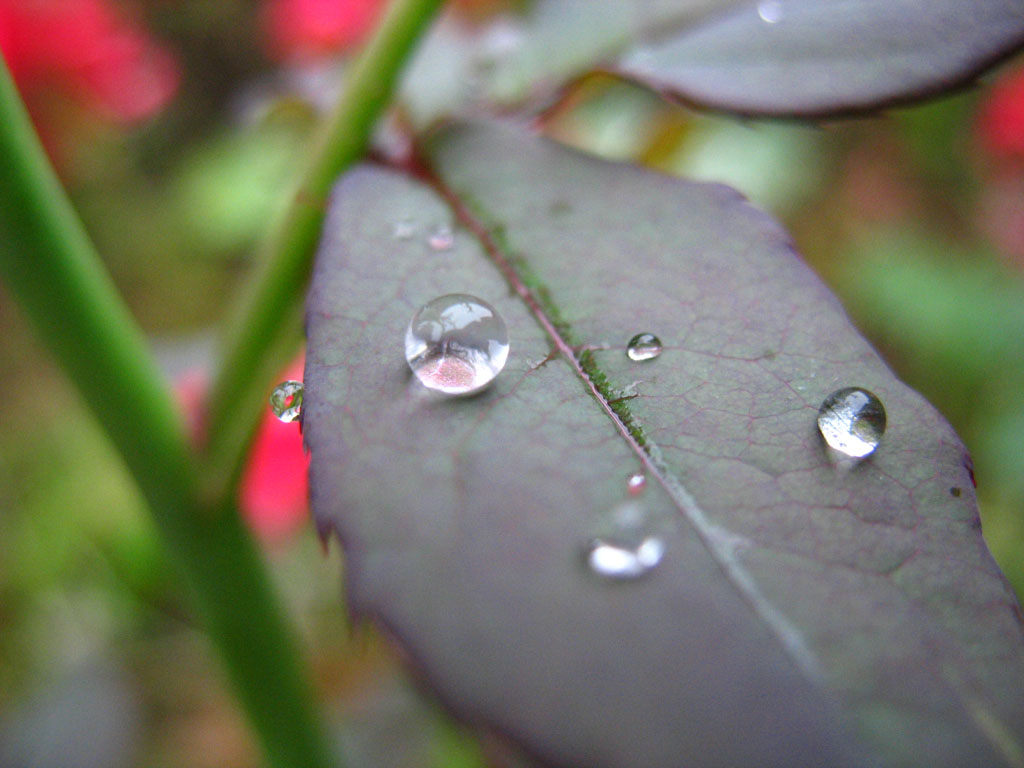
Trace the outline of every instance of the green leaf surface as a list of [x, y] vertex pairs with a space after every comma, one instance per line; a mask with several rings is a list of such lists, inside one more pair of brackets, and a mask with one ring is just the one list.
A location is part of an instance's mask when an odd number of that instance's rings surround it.
[[[426, 170], [414, 177], [385, 167], [362, 166], [343, 177], [333, 198], [309, 301], [304, 430], [313, 455], [311, 491], [318, 523], [337, 532], [346, 548], [350, 606], [386, 624], [452, 709], [471, 722], [506, 733], [547, 764], [562, 766], [1020, 766], [1024, 760], [1024, 642], [1019, 607], [983, 544], [966, 450], [939, 414], [895, 377], [850, 324], [837, 302], [795, 254], [780, 227], [727, 187], [686, 182], [588, 157], [508, 128], [476, 124], [446, 129], [426, 148]], [[474, 398], [444, 399], [421, 388], [402, 358], [404, 328], [419, 305], [452, 291], [478, 295], [494, 305], [508, 323], [512, 349], [507, 366], [490, 388]], [[645, 471], [648, 485], [640, 498], [666, 548], [662, 563], [640, 580], [608, 583], [585, 568], [582, 552], [616, 506], [628, 499], [627, 475]], [[827, 454], [815, 426], [817, 408], [830, 391], [861, 385], [883, 398], [890, 423], [878, 452], [856, 467], [837, 463]], [[666, 345], [660, 358], [637, 364], [624, 355], [626, 342], [638, 332], [654, 332]], [[452, 249], [432, 250], [428, 234], [447, 224], [457, 229]]]
[[[1024, 46], [1024, 6], [1017, 0], [978, 0], [966, 6], [961, 0], [615, 0], [536, 0], [525, 19], [502, 22], [476, 38], [439, 31], [425, 48], [414, 77], [418, 92], [429, 92], [428, 98], [406, 90], [413, 112], [422, 119], [435, 115], [476, 91], [502, 104], [556, 91], [566, 80], [596, 67], [606, 67], [689, 102], [730, 112], [763, 115], [841, 115], [914, 100], [971, 82], [983, 70]], [[461, 56], [443, 55], [443, 49], [461, 41]]]

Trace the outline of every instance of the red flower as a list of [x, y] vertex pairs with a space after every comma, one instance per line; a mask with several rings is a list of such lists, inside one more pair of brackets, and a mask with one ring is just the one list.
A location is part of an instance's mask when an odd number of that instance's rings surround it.
[[179, 77], [175, 61], [167, 51], [153, 42], [143, 30], [120, 17], [106, 0], [0, 0], [0, 48], [25, 98], [31, 104], [40, 93], [52, 90], [61, 91], [79, 99], [108, 119], [120, 122], [131, 122], [153, 115], [168, 102], [176, 90]]
[[984, 101], [980, 106], [977, 122], [977, 134], [983, 148], [994, 158], [1000, 160], [1024, 160], [1024, 68], [1019, 68], [1011, 71], [995, 82], [988, 92]]
[[[280, 541], [296, 531], [308, 518], [308, 484], [307, 475], [309, 458], [305, 451], [298, 423], [283, 423], [276, 418], [268, 407], [261, 422], [241, 480], [239, 502], [242, 513], [252, 529], [266, 542]], [[300, 358], [283, 374], [282, 379], [302, 380], [305, 358]]]
[[269, 0], [264, 10], [271, 55], [280, 58], [314, 58], [345, 51], [363, 42], [375, 24], [384, 5], [383, 0]]
[[[309, 459], [304, 450], [298, 423], [281, 423], [267, 407], [258, 429], [252, 449], [247, 459], [240, 485], [238, 502], [241, 514], [255, 535], [266, 544], [280, 543], [298, 531], [308, 518], [308, 485], [307, 474]], [[188, 431], [197, 444], [202, 438], [203, 402], [207, 385], [205, 373], [191, 370], [176, 380], [175, 389], [185, 417]], [[300, 357], [281, 378], [302, 380], [304, 360]]]

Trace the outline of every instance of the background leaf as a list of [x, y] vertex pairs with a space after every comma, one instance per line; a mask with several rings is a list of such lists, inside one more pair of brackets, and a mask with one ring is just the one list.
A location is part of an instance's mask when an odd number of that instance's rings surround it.
[[402, 94], [414, 118], [421, 124], [475, 97], [507, 105], [554, 92], [567, 80], [600, 65], [694, 104], [742, 114], [777, 115], [832, 115], [876, 109], [889, 104], [913, 100], [971, 82], [980, 72], [1024, 45], [1024, 6], [1015, 0], [985, 0], [971, 4], [968, 14], [959, 0], [623, 0], [612, 3], [587, 0], [538, 0], [523, 19], [503, 19], [482, 35], [468, 35], [453, 24], [442, 25], [425, 43]]
[[[322, 527], [335, 527], [346, 546], [351, 607], [379, 617], [403, 642], [442, 696], [468, 720], [505, 731], [552, 764], [580, 766], [747, 765], [1018, 765], [1022, 758], [1024, 659], [1019, 608], [982, 542], [965, 449], [937, 412], [897, 380], [850, 325], [837, 303], [793, 253], [784, 232], [728, 188], [682, 182], [628, 166], [608, 164], [505, 129], [475, 126], [448, 129], [429, 148], [434, 188], [390, 170], [365, 166], [344, 177], [333, 202], [309, 303], [305, 430], [312, 451], [312, 505]], [[513, 348], [507, 368], [490, 390], [472, 399], [438, 400], [413, 380], [401, 356], [403, 329], [416, 308], [439, 294], [473, 292], [491, 302], [508, 321]], [[625, 477], [643, 467], [650, 476], [644, 499], [668, 548], [664, 562], [644, 580], [626, 584], [603, 583], [583, 568], [580, 550], [626, 493]], [[880, 450], [869, 461], [846, 471], [829, 461], [814, 427], [817, 408], [828, 392], [854, 383], [882, 397], [891, 421]], [[642, 330], [657, 333], [667, 346], [660, 359], [638, 365], [623, 355], [625, 341]], [[461, 226], [451, 250], [433, 251], [426, 239], [439, 226]], [[639, 396], [616, 404], [617, 419], [609, 418], [608, 401], [631, 391]], [[533, 303], [558, 339], [545, 334], [528, 307]]]
[[697, 102], [736, 112], [779, 115], [830, 114], [876, 108], [892, 102], [912, 100], [965, 82], [1024, 43], [1024, 7], [1013, 0], [988, 0], [971, 4], [969, 14], [957, 0], [922, 3], [915, 0], [763, 0], [741, 4], [678, 35], [669, 37], [631, 55], [623, 62], [621, 71]]

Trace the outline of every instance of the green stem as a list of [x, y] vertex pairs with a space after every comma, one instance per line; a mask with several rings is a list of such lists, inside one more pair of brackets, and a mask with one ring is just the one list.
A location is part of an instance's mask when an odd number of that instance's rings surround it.
[[255, 417], [265, 405], [268, 384], [297, 346], [301, 299], [306, 286], [331, 187], [339, 174], [365, 154], [379, 117], [390, 101], [402, 68], [443, 0], [393, 0], [376, 32], [357, 61], [339, 103], [311, 151], [310, 162], [283, 221], [268, 240], [263, 259], [232, 323], [221, 368], [213, 386], [209, 403], [209, 442], [204, 470], [204, 489], [212, 497], [220, 497], [234, 484], [255, 424]]
[[279, 610], [260, 558], [237, 515], [202, 507], [197, 499], [197, 474], [173, 399], [147, 348], [144, 337], [121, 300], [45, 157], [0, 55], [0, 276], [65, 369], [115, 444], [147, 500], [161, 534], [187, 582], [244, 707], [273, 765], [279, 768], [327, 768], [331, 762], [293, 640]]

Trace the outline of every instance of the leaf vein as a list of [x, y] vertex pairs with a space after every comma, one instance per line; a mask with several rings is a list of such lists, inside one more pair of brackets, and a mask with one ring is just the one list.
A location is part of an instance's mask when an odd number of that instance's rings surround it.
[[483, 250], [549, 337], [555, 350], [565, 359], [652, 475], [656, 477], [727, 579], [775, 637], [788, 656], [812, 683], [821, 684], [824, 677], [817, 659], [806, 643], [802, 633], [763, 593], [750, 572], [739, 560], [738, 549], [747, 543], [741, 537], [709, 520], [703, 509], [669, 469], [659, 446], [648, 437], [635, 414], [629, 409], [629, 399], [618, 398], [605, 373], [601, 371], [590, 349], [576, 339], [570, 324], [562, 317], [548, 290], [534, 273], [527, 261], [511, 247], [503, 225], [493, 223], [495, 218], [486, 214], [480, 204], [448, 186], [429, 165], [421, 160], [416, 163], [416, 173], [439, 194], [452, 210], [455, 219], [479, 241]]

